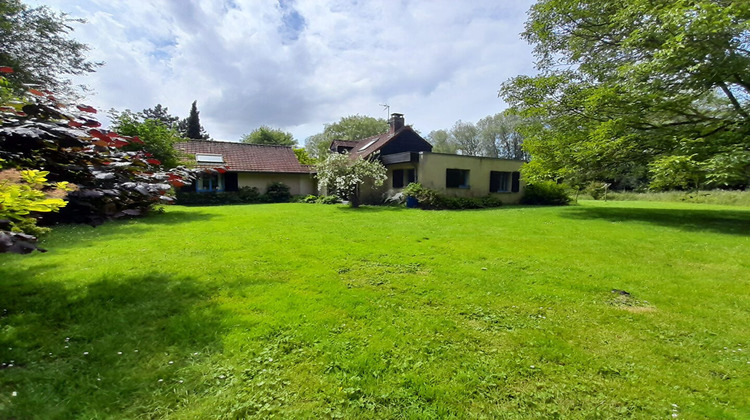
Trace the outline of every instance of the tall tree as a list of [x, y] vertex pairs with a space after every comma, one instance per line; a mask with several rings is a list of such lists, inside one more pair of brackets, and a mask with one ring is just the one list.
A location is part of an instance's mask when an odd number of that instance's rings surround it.
[[[750, 2], [733, 0], [540, 0], [530, 10], [523, 37], [534, 45], [539, 73], [536, 77], [520, 76], [505, 82], [500, 93], [523, 116], [536, 118], [523, 127], [527, 150], [534, 159], [526, 169], [527, 179], [553, 178], [610, 180], [616, 183], [625, 166], [650, 167], [652, 179], [691, 179], [700, 186], [745, 187], [750, 181]], [[659, 188], [680, 187], [666, 183]]]
[[69, 76], [93, 72], [101, 63], [92, 62], [86, 58], [87, 46], [70, 38], [70, 34], [73, 30], [72, 24], [85, 22], [80, 19], [72, 19], [67, 14], [54, 11], [45, 6], [32, 8], [17, 0], [2, 0], [0, 4], [0, 55], [0, 66], [7, 66], [15, 71], [7, 76], [7, 80], [19, 88], [23, 84], [34, 84], [48, 90], [54, 90], [58, 95], [73, 93]]
[[352, 116], [342, 117], [338, 122], [325, 125], [323, 132], [311, 136], [306, 139], [305, 146], [310, 156], [319, 159], [325, 158], [330, 143], [334, 140], [357, 140], [368, 137], [387, 132], [389, 128], [388, 122], [384, 119], [358, 115], [350, 115]]
[[262, 126], [245, 135], [241, 140], [242, 143], [272, 145], [293, 146], [297, 143], [292, 134], [279, 129], [274, 129], [267, 126]]
[[197, 109], [197, 100], [192, 103], [190, 112], [188, 117], [180, 122], [178, 125], [178, 130], [182, 136], [188, 139], [199, 140], [208, 140], [211, 138], [200, 123], [199, 112]]
[[473, 123], [469, 122], [465, 122], [458, 120], [451, 129], [449, 133], [452, 140], [456, 146], [457, 150], [460, 154], [472, 156], [478, 156], [481, 152], [481, 141], [479, 135], [479, 131]]
[[517, 128], [521, 122], [519, 117], [508, 112], [504, 112], [480, 119], [476, 125], [479, 133], [482, 151], [482, 156], [521, 160], [528, 160], [528, 155], [522, 150], [523, 137]]

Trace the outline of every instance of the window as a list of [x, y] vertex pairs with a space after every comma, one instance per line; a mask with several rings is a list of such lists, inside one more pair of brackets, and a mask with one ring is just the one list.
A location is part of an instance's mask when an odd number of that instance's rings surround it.
[[466, 189], [470, 188], [469, 183], [469, 170], [461, 169], [446, 169], [446, 188], [462, 188]]
[[416, 170], [412, 168], [410, 169], [394, 169], [392, 173], [393, 180], [392, 183], [392, 188], [402, 188], [408, 184], [416, 182]]
[[520, 188], [520, 172], [508, 172], [490, 171], [490, 192], [519, 192]]
[[196, 192], [217, 192], [224, 191], [224, 178], [222, 174], [202, 174], [196, 181]]
[[219, 154], [210, 154], [198, 153], [194, 156], [196, 156], [196, 162], [199, 163], [224, 163], [223, 156]]
[[406, 172], [407, 180], [407, 184], [416, 182], [416, 170], [414, 169], [407, 169]]
[[379, 138], [375, 138], [377, 139], [372, 140], [362, 147], [357, 150], [362, 151], [363, 151], [369, 147], [376, 142]]
[[393, 178], [392, 187], [395, 188], [403, 188], [404, 186], [404, 170], [402, 169], [395, 169], [397, 170], [393, 170]]
[[509, 192], [510, 188], [510, 179], [511, 177], [510, 172], [506, 172], [490, 171], [490, 192]]

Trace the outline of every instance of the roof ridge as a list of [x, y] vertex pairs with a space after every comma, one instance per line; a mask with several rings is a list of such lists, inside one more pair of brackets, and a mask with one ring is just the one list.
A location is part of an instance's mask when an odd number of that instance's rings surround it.
[[273, 147], [280, 148], [293, 148], [293, 146], [280, 145], [262, 144], [248, 143], [229, 141], [207, 140], [195, 140], [191, 139], [185, 141], [177, 142], [177, 144], [184, 143], [182, 144], [196, 143], [201, 142], [199, 143], [218, 144], [225, 144], [247, 146]]

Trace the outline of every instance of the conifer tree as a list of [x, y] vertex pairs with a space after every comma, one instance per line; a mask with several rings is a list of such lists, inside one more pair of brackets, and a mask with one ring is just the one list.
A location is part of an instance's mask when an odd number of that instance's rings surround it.
[[192, 104], [189, 116], [178, 124], [178, 130], [182, 136], [188, 139], [199, 140], [210, 140], [210, 137], [203, 127], [200, 123], [199, 112], [197, 109], [197, 100], [192, 103]]

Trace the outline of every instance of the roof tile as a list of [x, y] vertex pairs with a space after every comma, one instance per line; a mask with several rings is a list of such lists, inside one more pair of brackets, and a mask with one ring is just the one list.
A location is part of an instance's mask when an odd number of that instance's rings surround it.
[[[192, 140], [175, 144], [175, 148], [187, 154], [205, 153], [222, 155], [224, 159], [224, 164], [231, 172], [264, 172], [287, 173], [313, 173], [314, 169], [308, 165], [300, 164], [292, 148], [287, 146], [263, 145], [229, 142]], [[197, 165], [201, 166], [217, 166], [215, 165]]]

